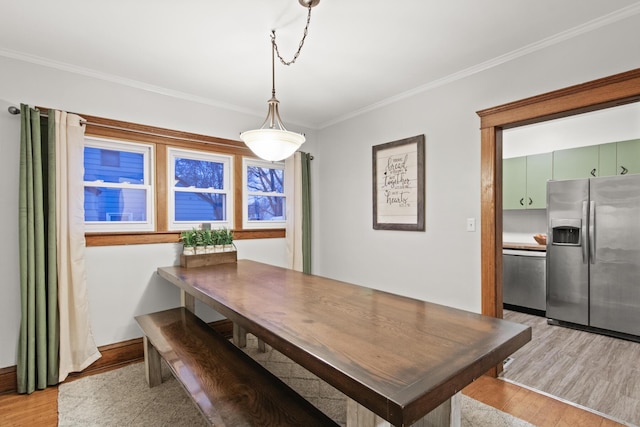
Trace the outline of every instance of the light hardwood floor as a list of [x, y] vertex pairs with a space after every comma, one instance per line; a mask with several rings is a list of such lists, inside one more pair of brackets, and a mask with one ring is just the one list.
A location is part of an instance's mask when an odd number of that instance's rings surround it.
[[[612, 421], [549, 397], [501, 380], [489, 377], [483, 376], [464, 389], [463, 393], [477, 400], [529, 422], [534, 425], [542, 427], [558, 427], [579, 426], [612, 427], [621, 425]], [[24, 427], [57, 426], [58, 407], [57, 402], [58, 393], [57, 386], [28, 395], [6, 394], [0, 396], [0, 426]]]
[[507, 379], [597, 411], [633, 425], [640, 425], [640, 343], [633, 342], [578, 330], [557, 326], [548, 325], [545, 318], [517, 312], [504, 310], [505, 319], [530, 325], [533, 332], [532, 341], [512, 355], [513, 360], [504, 371], [503, 377]]
[[[526, 421], [536, 426], [543, 427], [608, 427], [621, 426], [621, 424], [553, 398], [502, 380], [486, 376], [482, 376], [470, 385], [463, 389], [463, 393], [488, 405]], [[491, 426], [477, 426], [481, 427], [493, 427]]]
[[40, 390], [35, 392], [30, 395], [20, 395], [15, 393], [0, 395], [0, 426], [14, 426], [18, 427], [37, 426], [57, 426], [58, 416], [58, 406], [57, 402], [58, 394], [58, 387], [51, 387], [44, 390]]

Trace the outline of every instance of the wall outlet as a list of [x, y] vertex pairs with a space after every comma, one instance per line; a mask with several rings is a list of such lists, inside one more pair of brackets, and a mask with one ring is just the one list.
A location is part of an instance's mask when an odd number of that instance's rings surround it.
[[469, 232], [475, 232], [476, 230], [476, 223], [475, 218], [467, 218], [466, 227], [466, 231]]

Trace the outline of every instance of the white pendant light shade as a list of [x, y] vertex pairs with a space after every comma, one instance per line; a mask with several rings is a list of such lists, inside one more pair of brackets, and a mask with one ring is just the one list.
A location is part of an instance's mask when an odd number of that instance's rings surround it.
[[[267, 161], [281, 161], [291, 156], [305, 142], [305, 138], [304, 134], [288, 131], [285, 127], [280, 117], [279, 110], [279, 102], [276, 97], [275, 82], [275, 58], [277, 50], [277, 46], [275, 40], [275, 30], [272, 30], [271, 40], [272, 54], [272, 95], [268, 102], [268, 111], [267, 116], [260, 128], [243, 132], [239, 136], [249, 149], [250, 148], [255, 155]], [[280, 59], [285, 65], [289, 65], [294, 62], [299, 54], [305, 39], [311, 15], [311, 8], [318, 4], [320, 0], [299, 0], [301, 5], [307, 8], [309, 12], [303, 38], [299, 45], [299, 48], [292, 61], [286, 62], [278, 55]]]
[[305, 141], [305, 136], [298, 133], [285, 130], [266, 128], [244, 131], [240, 137], [251, 150], [260, 158], [270, 161], [278, 161], [283, 160], [291, 156]]

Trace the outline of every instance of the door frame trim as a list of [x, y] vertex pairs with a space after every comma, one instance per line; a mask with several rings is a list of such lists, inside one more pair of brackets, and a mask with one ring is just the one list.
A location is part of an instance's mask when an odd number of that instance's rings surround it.
[[503, 318], [502, 279], [502, 135], [502, 130], [626, 104], [640, 101], [640, 68], [618, 74], [479, 111], [477, 113], [481, 119], [481, 256], [482, 314]]

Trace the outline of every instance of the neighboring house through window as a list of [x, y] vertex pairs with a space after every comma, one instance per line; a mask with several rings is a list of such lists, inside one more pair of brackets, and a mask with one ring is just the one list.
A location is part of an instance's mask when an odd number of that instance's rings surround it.
[[86, 231], [143, 231], [154, 230], [152, 174], [152, 163], [153, 149], [150, 145], [119, 142], [86, 137], [84, 153], [84, 186], [85, 190], [84, 201]]

